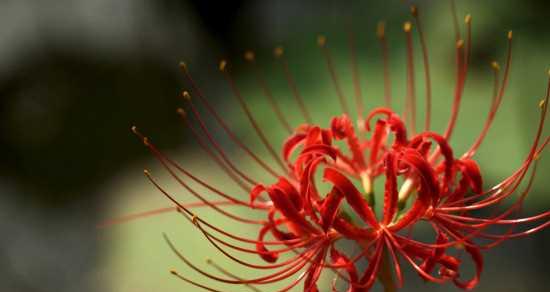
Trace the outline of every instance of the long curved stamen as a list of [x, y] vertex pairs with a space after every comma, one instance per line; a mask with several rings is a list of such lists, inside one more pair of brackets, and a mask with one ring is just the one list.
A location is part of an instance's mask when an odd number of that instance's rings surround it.
[[406, 22], [403, 27], [403, 29], [406, 35], [407, 51], [407, 93], [405, 103], [404, 120], [408, 123], [410, 131], [414, 136], [416, 133], [416, 96], [414, 66], [414, 60], [412, 38], [412, 25], [410, 22]]
[[[134, 125], [131, 129], [133, 133], [139, 137], [143, 141], [144, 145], [148, 148], [163, 165], [166, 165], [166, 162], [175, 167], [179, 171], [191, 179], [196, 182], [220, 196], [236, 204], [250, 207], [250, 204], [244, 201], [236, 199], [233, 197], [222, 192], [218, 189], [207, 183], [191, 173], [179, 165], [179, 164], [163, 155], [149, 140], [149, 139], [141, 134]], [[167, 169], [171, 169], [168, 166]]]
[[[207, 259], [206, 261], [208, 265], [210, 265], [220, 272], [221, 273], [232, 278], [236, 280], [242, 280], [244, 279], [230, 272], [226, 269], [222, 267], [215, 262], [211, 259]], [[255, 292], [262, 292], [261, 290], [250, 284], [245, 284], [246, 287]]]
[[276, 116], [281, 124], [286, 130], [288, 134], [292, 134], [293, 132], [292, 128], [289, 123], [272, 94], [272, 93], [268, 86], [264, 76], [262, 72], [258, 67], [255, 56], [254, 52], [250, 51], [246, 51], [244, 57], [252, 66], [256, 77], [259, 84], [262, 90], [262, 91]]
[[454, 0], [450, 0], [451, 16], [452, 16], [454, 33], [455, 33], [455, 40], [458, 41], [461, 39], [461, 35], [458, 18], [457, 12], [456, 5]]
[[[474, 155], [476, 150], [483, 141], [488, 131], [491, 126], [505, 93], [509, 80], [509, 75], [511, 63], [512, 55], [512, 40], [513, 36], [512, 31], [509, 31], [507, 36], [508, 42], [507, 56], [506, 59], [504, 73], [500, 88], [499, 87], [498, 92], [495, 96], [494, 101], [490, 109], [489, 115], [484, 126], [482, 133], [478, 137], [475, 143], [470, 149], [467, 153], [468, 153], [470, 157]], [[497, 62], [493, 62], [492, 65], [493, 69], [495, 72], [495, 78], [498, 79], [498, 71], [500, 71], [500, 67]], [[499, 84], [495, 80], [496, 86]]]
[[451, 112], [451, 115], [448, 122], [447, 127], [444, 133], [444, 137], [449, 140], [452, 135], [458, 116], [459, 111], [465, 82], [464, 63], [464, 40], [460, 40], [456, 42], [456, 81], [454, 91], [454, 95]]
[[356, 40], [355, 35], [353, 31], [350, 26], [348, 29], [348, 44], [350, 52], [351, 65], [355, 99], [357, 114], [360, 123], [364, 116], [364, 106], [362, 93], [361, 86], [360, 74], [359, 69], [357, 58], [356, 45]]
[[[193, 89], [196, 91], [200, 101], [205, 106], [209, 113], [213, 116], [217, 123], [221, 126], [223, 130], [236, 145], [244, 151], [251, 157], [265, 170], [269, 173], [275, 176], [278, 176], [278, 174], [255, 154], [252, 150], [243, 143], [229, 127], [214, 108], [208, 101], [204, 96], [202, 92], [188, 71], [186, 63], [181, 62], [180, 67], [189, 81]], [[186, 99], [190, 101], [190, 96], [188, 92]], [[197, 111], [196, 115], [200, 117]]]
[[426, 104], [425, 121], [424, 130], [426, 131], [430, 130], [431, 118], [431, 112], [432, 104], [431, 106], [432, 94], [432, 90], [429, 61], [427, 45], [426, 42], [423, 29], [420, 18], [418, 9], [415, 5], [411, 5], [411, 13], [413, 16], [415, 21], [421, 47], [423, 63], [426, 95]]
[[230, 279], [219, 277], [205, 271], [199, 268], [195, 265], [189, 260], [179, 251], [165, 234], [163, 234], [165, 240], [171, 249], [178, 258], [188, 266], [197, 272], [210, 279], [220, 282], [230, 284], [255, 284], [260, 285], [267, 284], [283, 280], [291, 276], [304, 267], [307, 263], [307, 261], [298, 262], [298, 263], [274, 273], [267, 276], [251, 279], [244, 279], [240, 280]]
[[[235, 220], [242, 223], [251, 224], [264, 224], [264, 221], [247, 219], [233, 214], [226, 211], [222, 209], [215, 204], [213, 204], [202, 195], [197, 192], [180, 178], [172, 169], [168, 163], [164, 158], [148, 140], [146, 137], [144, 140], [144, 144], [149, 147], [158, 160], [162, 165], [175, 180], [185, 189], [195, 197], [202, 202], [206, 204], [214, 210], [228, 218]], [[217, 194], [227, 199], [232, 200], [237, 203], [238, 202], [243, 205], [247, 205], [246, 202], [240, 201], [235, 199], [220, 192], [217, 193]], [[145, 174], [150, 177], [148, 170]]]
[[472, 44], [472, 26], [471, 21], [472, 23], [472, 18], [470, 14], [467, 14], [464, 19], [464, 22], [466, 26], [466, 47], [464, 60], [464, 70], [465, 74], [467, 74], [471, 56]]
[[392, 102], [391, 81], [389, 65], [389, 52], [388, 43], [386, 39], [385, 30], [385, 22], [380, 21], [377, 26], [377, 31], [376, 33], [381, 47], [383, 63], [384, 88], [384, 98], [386, 107], [391, 107]]
[[492, 61], [491, 66], [494, 77], [493, 88], [493, 92], [492, 96], [491, 103], [488, 115], [481, 132], [477, 138], [468, 151], [463, 154], [462, 159], [468, 159], [474, 156], [485, 137], [490, 127], [498, 109], [500, 102], [498, 98], [500, 82], [499, 78], [500, 66], [496, 61]]
[[327, 68], [330, 74], [332, 82], [336, 92], [340, 105], [342, 109], [343, 113], [349, 115], [349, 109], [346, 98], [341, 87], [336, 70], [334, 67], [332, 56], [329, 49], [326, 44], [326, 36], [320, 35], [317, 39], [317, 43], [321, 50], [323, 55], [326, 62]]
[[289, 86], [298, 105], [303, 116], [308, 124], [312, 124], [312, 119], [310, 114], [306, 107], [292, 75], [289, 68], [288, 63], [284, 55], [284, 51], [283, 47], [279, 46], [274, 49], [274, 55], [280, 62], [285, 77]]
[[203, 139], [187, 118], [187, 114], [182, 108], [178, 108], [177, 111], [178, 114], [181, 118], [187, 128], [191, 130], [192, 135], [199, 146], [222, 170], [225, 173], [245, 192], [249, 192], [251, 189], [250, 185], [247, 185], [243, 180], [238, 177], [239, 174], [231, 170], [230, 166], [227, 166], [219, 156], [215, 154], [212, 150]]
[[[193, 115], [196, 120], [197, 121], [202, 132], [213, 147], [220, 156], [221, 159], [226, 163], [229, 168], [240, 176], [244, 180], [253, 185], [256, 185], [258, 182], [250, 177], [238, 168], [236, 167], [235, 163], [231, 161], [221, 145], [216, 140], [205, 124], [198, 111], [192, 102], [190, 98], [186, 98], [187, 101]], [[194, 132], [193, 127], [188, 119], [188, 115], [183, 115], [184, 119], [189, 128]], [[277, 174], [269, 172], [272, 176], [277, 177]], [[185, 92], [184, 91], [184, 95], [190, 96]], [[261, 162], [262, 161], [257, 161], [260, 165]], [[252, 157], [255, 161], [254, 156]]]
[[257, 135], [260, 139], [272, 157], [276, 162], [284, 173], [288, 171], [286, 167], [279, 156], [276, 152], [259, 125], [253, 116], [239, 89], [237, 87], [227, 68], [227, 64], [225, 60], [220, 61], [220, 70], [230, 85], [232, 91], [238, 102], [245, 113], [249, 121]]
[[[163, 195], [177, 206], [177, 211], [184, 211], [180, 213], [185, 215], [191, 217], [194, 224], [196, 225], [196, 222], [199, 222], [219, 233], [232, 239], [246, 243], [251, 243], [255, 244], [260, 243], [260, 241], [246, 238], [235, 235], [215, 226], [207, 221], [204, 220], [191, 211], [189, 209], [186, 205], [179, 202], [171, 195], [167, 192], [157, 183], [148, 170], [144, 170], [144, 174], [148, 179]], [[267, 245], [285, 245], [294, 243], [302, 241], [302, 239], [295, 239], [297, 240], [273, 241], [261, 241], [262, 244]]]

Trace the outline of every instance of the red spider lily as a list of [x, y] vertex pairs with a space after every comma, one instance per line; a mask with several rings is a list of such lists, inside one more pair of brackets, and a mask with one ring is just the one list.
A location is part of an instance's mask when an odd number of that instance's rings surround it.
[[[270, 143], [229, 73], [226, 61], [220, 62], [220, 67], [244, 113], [277, 167], [273, 167], [241, 140], [205, 97], [191, 76], [185, 63], [181, 67], [200, 103], [229, 139], [274, 179], [274, 184], [262, 183], [242, 168], [214, 136], [198, 106], [187, 91], [182, 94], [189, 110], [177, 109], [180, 115], [201, 148], [247, 196], [230, 194], [202, 179], [162, 153], [134, 127], [134, 131], [168, 172], [185, 190], [198, 199], [197, 203], [183, 204], [162, 188], [149, 172], [144, 172], [155, 187], [171, 201], [179, 212], [202, 232], [208, 242], [228, 259], [246, 267], [264, 272], [256, 278], [245, 279], [212, 262], [215, 273], [201, 269], [179, 251], [169, 238], [165, 238], [171, 249], [185, 264], [209, 279], [229, 284], [244, 285], [257, 292], [261, 285], [283, 282], [287, 283], [280, 291], [288, 291], [303, 282], [303, 291], [319, 291], [317, 283], [323, 273], [335, 274], [331, 289], [337, 292], [336, 281], [346, 282], [349, 291], [369, 291], [378, 279], [388, 292], [403, 284], [402, 264], [407, 263], [425, 280], [440, 283], [451, 281], [460, 288], [471, 289], [477, 285], [483, 268], [482, 251], [509, 239], [529, 235], [550, 225], [550, 211], [526, 218], [516, 218], [531, 187], [536, 170], [536, 160], [549, 142], [543, 131], [550, 91], [550, 81], [545, 97], [540, 105], [541, 113], [538, 129], [529, 152], [518, 169], [511, 175], [492, 187], [484, 187], [481, 169], [473, 158], [491, 126], [508, 84], [512, 50], [512, 33], [508, 33], [508, 52], [501, 79], [499, 64], [492, 63], [495, 80], [491, 106], [483, 128], [468, 151], [457, 157], [450, 142], [458, 115], [468, 70], [471, 42], [471, 17], [467, 15], [465, 39], [456, 29], [456, 82], [451, 113], [443, 135], [431, 131], [431, 86], [427, 48], [417, 9], [413, 6], [412, 13], [421, 46], [426, 84], [426, 113], [423, 131], [417, 132], [416, 103], [412, 32], [412, 22], [404, 23], [407, 46], [407, 94], [402, 118], [392, 109], [387, 47], [383, 23], [377, 29], [383, 54], [386, 106], [373, 109], [369, 114], [364, 114], [353, 35], [349, 34], [357, 114], [357, 128], [354, 123], [324, 36], [318, 39], [343, 112], [341, 116], [333, 117], [326, 129], [315, 124], [299, 92], [280, 47], [275, 50], [294, 97], [306, 122], [293, 130], [284, 113], [278, 105], [259, 70], [256, 75], [266, 97], [281, 124], [290, 133], [279, 154]], [[231, 233], [198, 216], [192, 207], [207, 206], [236, 223], [257, 226], [257, 238], [251, 238]], [[464, 261], [455, 253], [459, 249], [468, 253], [476, 268], [476, 274], [469, 280], [462, 280], [461, 269]], [[424, 241], [413, 238], [412, 231], [422, 221], [433, 229], [433, 240]], [[384, 178], [383, 207], [380, 215], [375, 212], [374, 183], [380, 178]], [[229, 211], [226, 206], [240, 206], [265, 214], [262, 220], [246, 218]], [[173, 270], [174, 275], [187, 282], [210, 291], [222, 291], [193, 280]], [[266, 262], [261, 264], [241, 259], [239, 254], [255, 254]], [[203, 191], [191, 185], [198, 185], [221, 198], [217, 200], [206, 199]], [[256, 67], [254, 53], [246, 52], [245, 59]], [[530, 229], [516, 230], [526, 223], [536, 225]], [[501, 208], [506, 199], [514, 200], [510, 206]], [[359, 252], [351, 253], [349, 246], [359, 246]], [[155, 214], [173, 209], [162, 209], [142, 215]]]

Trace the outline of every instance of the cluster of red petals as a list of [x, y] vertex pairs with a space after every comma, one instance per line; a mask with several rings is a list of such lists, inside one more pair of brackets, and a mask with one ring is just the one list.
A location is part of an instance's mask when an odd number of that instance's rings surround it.
[[[253, 204], [263, 191], [269, 196], [269, 218], [259, 236], [258, 251], [264, 260], [274, 263], [278, 257], [278, 252], [271, 252], [261, 243], [268, 229], [277, 240], [308, 241], [315, 238], [315, 244], [307, 248], [315, 252], [315, 260], [307, 270], [305, 291], [318, 291], [313, 285], [319, 276], [320, 266], [331, 269], [344, 268], [348, 273], [347, 277], [339, 274], [339, 278], [349, 283], [349, 291], [366, 291], [374, 284], [385, 251], [391, 256], [397, 278], [401, 281], [401, 264], [397, 257], [402, 256], [424, 279], [440, 283], [451, 279], [460, 288], [471, 289], [478, 283], [483, 264], [481, 250], [495, 245], [505, 239], [526, 234], [513, 232], [511, 228], [503, 234], [493, 234], [484, 231], [493, 225], [515, 225], [523, 220], [507, 220], [519, 207], [524, 196], [506, 210], [486, 218], [470, 215], [471, 211], [498, 204], [514, 192], [533, 160], [538, 141], [520, 169], [494, 188], [484, 192], [479, 166], [467, 155], [457, 159], [445, 137], [433, 132], [424, 132], [408, 138], [404, 122], [387, 107], [373, 110], [366, 120], [363, 131], [356, 131], [347, 115], [333, 118], [330, 127], [326, 129], [311, 125], [302, 125], [284, 144], [283, 157], [291, 171], [287, 177], [280, 177], [277, 183], [267, 186], [260, 184], [253, 189], [250, 195]], [[340, 238], [354, 241], [363, 249], [360, 255], [368, 259], [369, 266], [359, 276], [355, 260], [334, 245]], [[364, 187], [372, 186], [375, 178], [385, 176], [383, 211], [378, 217], [371, 204], [372, 189], [359, 189], [355, 184], [363, 182]], [[461, 259], [447, 253], [451, 248], [463, 248], [471, 257], [477, 270], [471, 280], [460, 280]], [[411, 230], [418, 221], [428, 221], [435, 231], [434, 242], [425, 243], [410, 238], [404, 230]], [[325, 194], [320, 194], [315, 177], [322, 173], [322, 180], [330, 184], [332, 189]], [[361, 221], [353, 223], [349, 215], [341, 209], [345, 201]], [[346, 153], [335, 144], [340, 140], [346, 143]], [[479, 244], [475, 243], [478, 238], [491, 239], [489, 243]], [[413, 197], [408, 208], [402, 206], [409, 196]], [[370, 139], [362, 139], [364, 132], [371, 132]], [[380, 115], [372, 129], [369, 122]], [[548, 218], [546, 213], [531, 220]], [[400, 176], [404, 182], [400, 188], [398, 184]], [[326, 255], [331, 255], [328, 264], [324, 259]], [[287, 228], [281, 231], [281, 222]], [[290, 159], [297, 152], [296, 159]]]
[[[398, 286], [403, 284], [401, 268], [403, 262], [407, 263], [425, 280], [440, 283], [451, 281], [460, 288], [471, 289], [477, 285], [483, 268], [482, 250], [492, 247], [507, 239], [527, 235], [542, 229], [549, 224], [550, 211], [529, 218], [513, 219], [530, 189], [535, 170], [531, 171], [529, 183], [512, 204], [503, 210], [498, 209], [490, 215], [483, 211], [500, 204], [516, 192], [534, 162], [549, 140], [541, 138], [546, 108], [541, 116], [538, 132], [531, 149], [521, 166], [510, 176], [492, 188], [484, 188], [479, 166], [472, 158], [474, 152], [470, 151], [457, 158], [446, 138], [434, 132], [425, 132], [409, 137], [404, 123], [398, 115], [388, 108], [379, 108], [372, 111], [356, 130], [347, 114], [333, 118], [328, 128], [307, 124], [300, 126], [284, 143], [281, 155], [288, 173], [278, 176], [276, 183], [269, 185], [250, 182], [248, 201], [235, 198], [205, 182], [157, 150], [151, 142], [134, 129], [151, 151], [174, 178], [190, 193], [201, 201], [193, 204], [183, 204], [167, 192], [146, 172], [153, 184], [168, 198], [187, 219], [200, 229], [211, 244], [229, 259], [249, 268], [275, 272], [253, 279], [244, 279], [216, 265], [225, 277], [216, 276], [199, 268], [183, 255], [166, 236], [168, 244], [183, 262], [208, 278], [225, 283], [252, 286], [281, 282], [296, 275], [296, 279], [279, 291], [288, 291], [303, 281], [305, 292], [318, 292], [317, 282], [324, 271], [335, 273], [332, 290], [337, 291], [337, 281], [347, 284], [349, 292], [367, 291], [386, 273], [395, 274]], [[247, 238], [228, 232], [197, 216], [190, 208], [206, 206], [239, 223], [259, 226], [257, 239]], [[223, 209], [224, 206], [241, 206], [265, 213], [265, 220], [246, 219]], [[461, 271], [464, 260], [457, 255], [456, 250], [465, 251], [476, 267], [476, 273], [468, 280], [462, 280]], [[420, 222], [427, 222], [434, 232], [432, 240], [424, 241], [412, 238], [413, 228]], [[381, 214], [376, 214], [374, 207], [374, 184], [379, 177], [384, 179], [383, 207]], [[224, 198], [219, 201], [208, 200], [183, 179], [182, 175]], [[234, 252], [259, 255], [268, 265], [260, 265], [240, 259]], [[212, 291], [221, 291], [201, 284], [173, 271], [176, 276], [194, 285]], [[514, 230], [519, 224], [541, 222], [531, 229], [520, 231]], [[350, 245], [359, 246], [359, 252], [349, 253]], [[328, 185], [330, 190], [323, 192], [318, 188], [322, 184]], [[504, 226], [504, 230], [490, 231], [493, 226]], [[204, 127], [204, 133], [210, 138], [208, 130]], [[219, 155], [225, 156], [220, 147]]]

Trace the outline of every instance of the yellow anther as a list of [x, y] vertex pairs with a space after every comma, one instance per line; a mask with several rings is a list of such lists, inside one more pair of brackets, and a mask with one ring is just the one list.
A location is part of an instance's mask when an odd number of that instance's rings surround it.
[[187, 66], [185, 62], [181, 61], [179, 64], [180, 68], [181, 68], [185, 70], [187, 70]]
[[227, 61], [223, 59], [219, 62], [219, 70], [223, 72], [224, 71], [225, 71], [227, 65]]
[[254, 61], [255, 59], [255, 55], [253, 51], [249, 50], [247, 50], [246, 52], [245, 50], [244, 56], [245, 60], [250, 61]]
[[461, 39], [456, 42], [456, 47], [459, 48], [463, 48], [464, 44], [464, 40]]
[[150, 145], [149, 138], [147, 137], [143, 137], [143, 143], [145, 146], [149, 146]]
[[491, 62], [491, 66], [494, 70], [498, 71], [500, 70], [500, 66], [498, 62], [497, 61], [493, 61]]
[[281, 57], [284, 53], [284, 48], [282, 46], [278, 46], [274, 48], [273, 52], [275, 57]]
[[513, 35], [513, 33], [511, 29], [510, 31], [508, 31], [507, 37], [510, 41], [512, 39]]
[[172, 269], [168, 271], [173, 275], [178, 275], [178, 273], [175, 269]]
[[317, 38], [317, 42], [319, 46], [324, 47], [326, 44], [326, 37], [323, 35], [319, 35]]
[[412, 23], [408, 21], [404, 23], [403, 27], [404, 31], [408, 33], [409, 32], [411, 31], [412, 27]]
[[183, 98], [187, 100], [191, 100], [191, 97], [189, 93], [187, 92], [189, 91], [183, 91], [182, 94]]
[[178, 114], [182, 116], [182, 117], [186, 116], [186, 113], [184, 109], [182, 108], [177, 108], [177, 110], [176, 110]]
[[376, 33], [378, 38], [383, 39], [385, 36], [385, 22], [381, 21], [377, 23], [377, 31]]
[[469, 24], [470, 23], [472, 18], [470, 14], [468, 14], [466, 15], [464, 20], [466, 24]]
[[547, 100], [543, 99], [539, 102], [539, 106], [541, 109], [545, 109], [544, 108], [546, 105], [546, 101]]
[[143, 172], [146, 176], [151, 176], [150, 172], [146, 169], [144, 169]]

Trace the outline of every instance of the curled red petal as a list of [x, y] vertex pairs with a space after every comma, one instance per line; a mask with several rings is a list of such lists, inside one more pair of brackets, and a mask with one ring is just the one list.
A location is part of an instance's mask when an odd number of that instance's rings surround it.
[[266, 190], [265, 186], [259, 184], [255, 186], [253, 186], [255, 187], [251, 190], [249, 195], [250, 199], [250, 204], [253, 205], [256, 200], [261, 194], [262, 192], [266, 191]]
[[303, 203], [302, 199], [300, 195], [293, 185], [285, 178], [284, 177], [280, 177], [276, 185], [282, 190], [291, 201], [296, 209], [296, 210], [300, 211], [303, 207]]
[[268, 231], [270, 230], [271, 226], [269, 225], [265, 225], [260, 229], [258, 237], [258, 241], [256, 244], [256, 249], [261, 258], [265, 260], [267, 262], [272, 263], [276, 262], [278, 258], [278, 254], [275, 252], [271, 252], [267, 249], [263, 243], [263, 240]]
[[323, 177], [325, 180], [329, 181], [345, 196], [346, 200], [351, 207], [365, 222], [369, 224], [373, 227], [377, 229], [379, 225], [374, 212], [368, 204], [361, 194], [349, 179], [336, 170], [332, 168], [326, 167]]
[[397, 188], [397, 180], [396, 173], [395, 158], [393, 154], [387, 153], [385, 160], [386, 175], [385, 190], [384, 199], [383, 220], [383, 224], [385, 225], [389, 224], [392, 220], [397, 210], [398, 193]]
[[458, 279], [454, 279], [455, 285], [463, 289], [470, 290], [476, 287], [479, 282], [480, 278], [483, 268], [483, 258], [481, 253], [479, 249], [471, 246], [465, 246], [466, 251], [471, 257], [475, 265], [476, 270], [475, 274], [473, 278], [467, 281], [461, 281]]
[[475, 161], [468, 159], [462, 159], [461, 163], [464, 167], [463, 171], [466, 176], [467, 176], [469, 180], [469, 184], [472, 189], [474, 193], [479, 194], [483, 192], [483, 182], [481, 174], [481, 172], [478, 165]]
[[378, 159], [379, 153], [382, 145], [387, 135], [386, 122], [382, 120], [378, 120], [376, 123], [374, 131], [371, 139], [370, 152], [370, 165], [375, 165]]
[[305, 148], [304, 149], [301, 153], [301, 155], [307, 155], [311, 154], [324, 155], [328, 156], [334, 160], [336, 160], [337, 152], [332, 146], [328, 145], [320, 144], [315, 144], [317, 145], [312, 145]]
[[452, 149], [445, 138], [437, 133], [431, 132], [425, 132], [418, 135], [411, 140], [410, 144], [414, 147], [422, 142], [425, 138], [429, 138], [433, 139], [437, 143], [439, 147], [439, 151], [443, 154], [444, 160], [444, 167], [445, 171], [444, 180], [444, 187], [443, 192], [447, 192], [451, 182], [453, 170], [454, 158]]
[[439, 195], [439, 189], [435, 174], [433, 169], [430, 163], [417, 151], [413, 149], [406, 149], [403, 153], [403, 155], [400, 160], [412, 168], [417, 174], [421, 180], [421, 186], [428, 188], [429, 193], [434, 196]]
[[305, 138], [306, 138], [306, 135], [302, 133], [298, 133], [291, 136], [284, 142], [282, 151], [283, 159], [288, 163], [290, 157], [296, 148], [303, 143]]
[[295, 208], [294, 204], [288, 196], [279, 188], [275, 185], [266, 189], [267, 192], [277, 210], [282, 213], [285, 217], [299, 228], [303, 232], [311, 234], [312, 233], [318, 233], [315, 227], [312, 226], [299, 211]]
[[329, 194], [328, 194], [320, 208], [319, 212], [320, 212], [322, 220], [322, 226], [325, 232], [332, 226], [335, 219], [338, 214], [339, 208], [344, 196], [342, 194], [337, 188], [333, 188]]
[[[431, 272], [444, 254], [445, 252], [445, 247], [441, 246], [442, 247], [437, 247], [433, 249], [432, 254], [431, 256], [427, 257], [421, 267], [426, 273], [430, 274]], [[448, 238], [445, 234], [440, 231], [439, 230], [438, 235], [436, 241], [437, 244], [444, 244], [448, 242]], [[422, 275], [421, 273], [420, 276], [427, 280], [429, 280]]]

